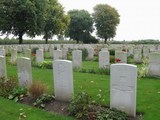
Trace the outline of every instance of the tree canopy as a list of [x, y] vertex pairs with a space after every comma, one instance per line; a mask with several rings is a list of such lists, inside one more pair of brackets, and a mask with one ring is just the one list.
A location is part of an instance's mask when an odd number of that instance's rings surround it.
[[49, 38], [53, 38], [51, 37], [56, 34], [57, 35], [63, 35], [69, 23], [70, 18], [69, 17], [69, 16], [64, 14], [64, 12], [63, 8], [61, 4], [56, 1], [58, 0], [49, 0], [49, 3], [47, 7], [45, 21], [44, 34], [43, 32], [44, 36], [43, 38], [46, 40], [46, 44]]
[[66, 35], [72, 39], [77, 41], [78, 44], [80, 42], [78, 41], [83, 41], [86, 36], [86, 35], [90, 35], [91, 32], [92, 34], [93, 28], [93, 19], [89, 13], [88, 11], [84, 10], [70, 10], [68, 13], [69, 16], [70, 14], [70, 23], [67, 30], [67, 34]]
[[23, 40], [23, 35], [26, 34], [31, 37], [35, 37], [35, 35], [39, 35], [44, 34], [44, 38], [47, 40], [53, 36], [55, 34], [62, 34], [64, 30], [69, 22], [69, 18], [68, 16], [64, 14], [63, 8], [60, 3], [59, 4], [57, 0], [0, 0], [0, 30], [2, 34], [12, 34], [19, 37], [19, 43], [22, 44]]
[[46, 1], [42, 0], [1, 0], [0, 3], [0, 29], [3, 34], [7, 33], [8, 34], [14, 34], [14, 35], [19, 37], [19, 43], [21, 44], [23, 39], [23, 35], [26, 34], [32, 37], [34, 37], [37, 33], [37, 35], [41, 33], [41, 28], [43, 28], [43, 18], [44, 20], [43, 12], [44, 14], [46, 3], [47, 5]]
[[94, 17], [95, 26], [97, 30], [97, 36], [105, 40], [105, 44], [107, 40], [114, 37], [116, 34], [116, 28], [120, 21], [119, 16], [120, 18], [120, 16], [115, 8], [112, 7], [106, 4], [99, 4], [94, 7], [93, 19]]

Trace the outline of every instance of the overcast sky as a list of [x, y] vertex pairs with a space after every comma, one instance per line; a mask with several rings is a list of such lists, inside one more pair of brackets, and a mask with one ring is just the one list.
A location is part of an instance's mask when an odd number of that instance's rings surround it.
[[93, 8], [96, 4], [100, 4], [100, 3], [104, 4], [108, 4], [117, 9], [120, 15], [120, 23], [118, 27], [117, 28], [117, 34], [115, 38], [117, 40], [130, 40], [149, 39], [160, 39], [160, 0], [59, 0], [60, 3], [64, 6], [65, 10], [66, 11], [74, 9], [84, 9], [90, 12], [91, 13], [93, 12]]

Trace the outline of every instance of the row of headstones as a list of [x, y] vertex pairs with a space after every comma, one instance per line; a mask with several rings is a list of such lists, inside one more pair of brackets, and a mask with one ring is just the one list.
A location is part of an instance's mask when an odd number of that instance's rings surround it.
[[[110, 96], [110, 107], [112, 108], [116, 108], [119, 110], [125, 111], [127, 113], [132, 116], [136, 116], [136, 96], [137, 76], [137, 68], [135, 65], [123, 64], [112, 64], [111, 67], [111, 71]], [[72, 62], [67, 60], [55, 60], [53, 65], [54, 71], [53, 69], [54, 79], [54, 89], [55, 99], [58, 100], [66, 101], [70, 101], [74, 93], [73, 78], [73, 71]], [[29, 87], [32, 83], [32, 71], [31, 62], [30, 58], [23, 57], [17, 59], [18, 75], [19, 86], [24, 86]], [[4, 63], [0, 65], [2, 69], [6, 68], [5, 63], [5, 57], [1, 55], [0, 60]]]
[[[149, 67], [148, 65], [149, 71], [149, 75], [152, 76], [156, 76], [160, 77], [160, 67], [159, 63], [160, 59], [160, 53], [156, 52], [153, 52], [148, 54], [149, 58]], [[109, 68], [110, 64], [110, 56], [107, 48], [103, 48], [99, 53], [99, 68]], [[82, 66], [82, 51], [80, 50], [76, 50], [72, 51], [72, 54], [73, 68], [81, 68]], [[121, 60], [120, 61], [119, 63], [127, 63], [127, 52], [121, 51], [117, 51], [116, 50], [115, 55], [116, 60], [117, 58]], [[63, 55], [66, 56], [67, 54], [67, 49], [63, 50], [53, 50], [54, 52], [54, 60], [61, 59]], [[36, 61], [39, 63], [44, 61], [44, 56], [43, 49], [39, 49], [37, 50], [36, 51]], [[11, 52], [11, 63], [15, 63], [17, 58], [17, 49], [12, 49]], [[141, 49], [135, 49], [134, 51], [135, 55], [134, 53], [135, 58], [137, 58], [137, 62], [141, 62]], [[31, 49], [27, 49], [23, 52], [25, 53], [25, 57], [31, 58]], [[88, 59], [93, 59], [93, 53], [92, 49], [89, 49], [90, 53], [89, 54]], [[0, 49], [0, 55], [3, 56], [5, 55], [5, 51], [4, 49]], [[63, 59], [65, 59], [64, 57]]]

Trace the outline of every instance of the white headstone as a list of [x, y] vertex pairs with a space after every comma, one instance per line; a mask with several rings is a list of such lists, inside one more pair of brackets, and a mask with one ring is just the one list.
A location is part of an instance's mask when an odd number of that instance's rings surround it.
[[99, 54], [99, 68], [109, 68], [110, 62], [110, 56], [108, 51], [104, 50], [102, 51], [100, 51]]
[[134, 59], [135, 63], [141, 63], [142, 61], [142, 50], [139, 48], [135, 49], [134, 50]]
[[25, 49], [24, 53], [25, 55], [26, 56], [24, 57], [31, 58], [31, 49]]
[[50, 47], [49, 49], [50, 57], [53, 58], [54, 54], [54, 47]]
[[143, 57], [148, 57], [149, 53], [150, 52], [148, 47], [143, 47]]
[[66, 48], [62, 48], [62, 59], [68, 60], [67, 59], [67, 55], [68, 49]]
[[[127, 52], [120, 51], [116, 51], [115, 54], [115, 62], [122, 63], [127, 63]], [[119, 60], [118, 61], [118, 59], [119, 59]]]
[[101, 51], [108, 51], [108, 48], [102, 48]]
[[62, 59], [62, 51], [60, 50], [54, 50], [54, 60]]
[[66, 101], [70, 101], [74, 92], [73, 85], [73, 73], [72, 62], [67, 60], [55, 60], [54, 63], [53, 67], [54, 69], [54, 85], [55, 99], [58, 100]]
[[17, 62], [18, 72], [18, 77], [19, 85], [21, 86], [25, 86], [29, 87], [32, 83], [32, 73], [31, 62], [30, 58], [22, 57], [21, 58], [17, 58]]
[[40, 49], [36, 50], [36, 62], [39, 63], [43, 62], [44, 60], [44, 56], [43, 49]]
[[6, 60], [5, 56], [0, 56], [0, 77], [4, 77], [6, 79], [7, 78], [6, 65]]
[[11, 52], [11, 63], [14, 64], [16, 63], [17, 57], [17, 49], [15, 48], [16, 49], [12, 49]]
[[149, 68], [148, 71], [149, 69], [148, 74], [151, 76], [160, 77], [160, 53], [156, 52], [152, 53], [150, 53], [149, 56]]
[[136, 99], [137, 81], [137, 66], [133, 65], [125, 64], [121, 63], [119, 64], [112, 64], [111, 66], [111, 70], [110, 93], [110, 108], [115, 108], [122, 111], [126, 112], [128, 115], [136, 117]]
[[72, 51], [72, 56], [73, 68], [81, 68], [82, 66], [82, 51], [80, 50], [76, 50]]
[[0, 49], [0, 56], [5, 56], [5, 49]]
[[88, 49], [87, 47], [88, 55], [86, 59], [89, 60], [93, 60], [94, 54], [94, 49], [90, 47]]

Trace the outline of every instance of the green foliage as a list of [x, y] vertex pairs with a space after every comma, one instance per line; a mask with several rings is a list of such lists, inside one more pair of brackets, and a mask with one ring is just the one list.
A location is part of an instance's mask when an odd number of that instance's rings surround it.
[[118, 110], [114, 109], [111, 109], [103, 110], [103, 108], [100, 112], [99, 110], [97, 114], [97, 119], [95, 120], [126, 120], [127, 118], [127, 114]]
[[[7, 38], [1, 39], [0, 37], [0, 44], [3, 45], [18, 44], [18, 39], [10, 38], [12, 39]], [[74, 44], [77, 42], [75, 41], [70, 40], [68, 41], [64, 41], [66, 40], [62, 41], [63, 40], [59, 41], [55, 40], [50, 40], [49, 39], [48, 44]], [[23, 44], [44, 44], [46, 43], [42, 40], [25, 40], [24, 39]]]
[[48, 68], [46, 69], [52, 69], [53, 68], [53, 64], [52, 61], [44, 61], [40, 63], [39, 62], [39, 67], [43, 69], [44, 69]]
[[53, 35], [64, 34], [64, 32], [67, 27], [69, 23], [69, 16], [64, 14], [64, 10], [62, 9], [64, 9], [60, 3], [56, 0], [49, 0], [48, 3], [48, 5], [46, 11], [45, 22], [44, 33], [44, 37], [43, 37], [46, 41], [46, 43], [48, 43], [48, 39], [52, 38]]
[[43, 0], [5, 0], [1, 0], [0, 3], [0, 30], [4, 35], [5, 33], [9, 34], [11, 33], [19, 37], [19, 43], [22, 44], [23, 39], [23, 35], [26, 34], [32, 37], [33, 37], [40, 34], [44, 24], [44, 15], [47, 3], [47, 1]]
[[114, 56], [115, 54], [115, 49], [110, 49], [109, 51], [110, 55]]
[[115, 56], [110, 55], [110, 63], [115, 63]]
[[92, 101], [90, 96], [85, 92], [80, 92], [82, 93], [78, 93], [75, 97], [76, 98], [73, 98], [69, 106], [69, 110], [70, 114], [74, 116], [78, 119], [85, 120], [94, 120], [92, 119], [97, 120], [126, 120], [127, 118], [127, 114], [118, 110], [114, 109], [105, 108], [100, 106], [97, 106], [93, 105], [91, 101]]
[[87, 120], [88, 116], [89, 106], [91, 102], [91, 97], [85, 92], [81, 92], [83, 93], [78, 93], [71, 101], [70, 105], [69, 106], [69, 110], [70, 114], [74, 116], [78, 119], [80, 119]]
[[142, 60], [142, 65], [138, 70], [138, 78], [146, 77], [148, 74], [148, 58], [146, 57], [145, 56]]
[[23, 99], [24, 95], [28, 94], [27, 93], [27, 88], [25, 87], [15, 87], [12, 92], [9, 96], [8, 98], [11, 100], [14, 100], [15, 102], [19, 102], [18, 101]]
[[82, 59], [83, 61], [86, 60], [86, 59], [88, 55], [88, 53], [87, 49], [81, 49], [82, 51]]
[[115, 8], [112, 7], [106, 4], [99, 4], [94, 7], [93, 19], [94, 17], [95, 26], [97, 30], [97, 36], [101, 38], [105, 39], [105, 44], [107, 40], [114, 37], [116, 34], [116, 26], [119, 24], [120, 20], [119, 18], [120, 16]]
[[36, 101], [32, 104], [35, 106], [40, 108], [44, 108], [45, 107], [45, 103], [50, 101], [53, 100], [54, 100], [54, 96], [48, 94], [44, 94], [42, 95], [36, 99]]
[[0, 96], [2, 96], [6, 98], [8, 98], [9, 95], [12, 94], [13, 89], [17, 86], [15, 78], [12, 77], [7, 80], [5, 80], [2, 76], [0, 79]]
[[36, 54], [36, 50], [40, 49], [36, 47], [35, 47], [33, 48], [32, 49], [32, 54]]
[[[91, 16], [88, 11], [84, 10], [70, 10], [68, 13], [69, 16], [70, 14], [70, 23], [66, 32], [66, 36], [70, 37], [72, 39], [77, 41], [78, 44], [80, 40], [84, 41], [86, 36], [86, 38], [87, 38], [91, 37], [89, 36], [90, 34], [93, 30], [93, 20]], [[92, 37], [91, 39], [93, 39]]]
[[110, 73], [110, 69], [106, 68], [102, 68], [98, 70], [98, 74], [109, 75]]

